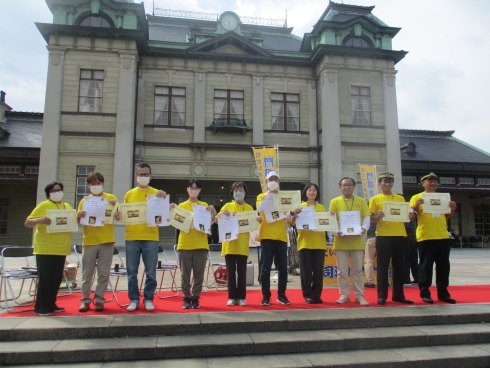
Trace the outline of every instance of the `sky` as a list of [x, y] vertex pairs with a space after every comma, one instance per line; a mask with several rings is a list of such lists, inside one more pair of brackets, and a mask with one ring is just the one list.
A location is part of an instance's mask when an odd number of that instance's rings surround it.
[[[398, 72], [396, 81], [397, 91], [399, 127], [405, 129], [440, 130], [455, 130], [454, 137], [490, 153], [490, 135], [489, 120], [480, 108], [490, 105], [490, 70], [488, 63], [490, 52], [490, 1], [482, 0], [366, 0], [344, 0], [345, 4], [369, 6], [374, 5], [373, 14], [391, 27], [402, 28], [393, 41], [393, 49], [409, 51], [408, 55], [395, 66]], [[15, 111], [43, 112], [48, 56], [45, 42], [34, 23], [52, 23], [52, 16], [44, 0], [0, 0], [0, 90], [7, 92], [6, 101]], [[252, 16], [266, 18], [284, 18], [287, 10], [288, 27], [294, 27], [293, 34], [301, 37], [310, 31], [328, 5], [328, 0], [188, 0], [184, 2], [175, 0], [155, 0], [155, 6], [166, 9], [219, 13], [230, 9], [241, 16]], [[145, 0], [146, 13], [152, 13], [152, 0]]]

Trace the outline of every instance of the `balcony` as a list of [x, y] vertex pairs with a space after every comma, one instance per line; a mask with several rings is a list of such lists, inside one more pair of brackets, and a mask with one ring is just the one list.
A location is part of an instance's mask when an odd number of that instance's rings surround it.
[[245, 135], [246, 132], [252, 130], [246, 123], [245, 120], [236, 118], [215, 118], [210, 126], [205, 129], [213, 130], [213, 134], [216, 134], [217, 132], [234, 133], [238, 132], [242, 135]]

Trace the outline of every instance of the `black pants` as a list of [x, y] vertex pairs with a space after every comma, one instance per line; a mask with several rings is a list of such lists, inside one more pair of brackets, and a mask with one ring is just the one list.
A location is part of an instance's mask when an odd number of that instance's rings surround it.
[[420, 292], [420, 297], [430, 297], [431, 295], [429, 288], [432, 284], [433, 268], [434, 262], [436, 265], [436, 284], [439, 299], [450, 297], [450, 295], [447, 289], [449, 282], [450, 264], [449, 260], [450, 250], [450, 244], [448, 239], [442, 239], [438, 240], [429, 240], [419, 242], [419, 248], [420, 262], [418, 283]]
[[63, 276], [66, 256], [48, 255], [36, 255], [38, 278], [38, 286], [34, 311], [38, 313], [49, 313], [54, 311], [58, 292]]
[[261, 259], [262, 259], [261, 275], [262, 293], [264, 297], [270, 298], [271, 294], [270, 287], [270, 275], [271, 267], [274, 259], [276, 257], [278, 273], [278, 295], [285, 295], [287, 284], [288, 273], [287, 272], [287, 243], [279, 240], [262, 239], [261, 243], [262, 249]]
[[377, 236], [376, 239], [377, 263], [378, 298], [384, 300], [388, 299], [388, 271], [390, 260], [392, 260], [393, 278], [393, 288], [392, 299], [396, 299], [400, 300], [405, 299], [404, 295], [403, 286], [404, 262], [404, 244], [405, 238], [402, 236]]
[[321, 299], [321, 295], [323, 287], [323, 273], [325, 254], [325, 249], [301, 249], [299, 252], [299, 262], [301, 286], [304, 299], [305, 298]]
[[407, 284], [411, 283], [410, 272], [411, 272], [414, 282], [418, 283], [419, 266], [418, 253], [417, 243], [405, 240], [405, 246], [404, 269], [404, 283]]
[[246, 284], [247, 262], [248, 257], [243, 255], [227, 254], [225, 257], [228, 281], [227, 280], [228, 290], [228, 299], [246, 299]]

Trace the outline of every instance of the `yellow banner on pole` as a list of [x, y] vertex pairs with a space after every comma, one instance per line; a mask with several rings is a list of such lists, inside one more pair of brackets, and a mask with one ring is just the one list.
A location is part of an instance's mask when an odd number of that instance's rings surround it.
[[271, 171], [278, 171], [277, 153], [276, 148], [253, 148], [255, 164], [256, 164], [258, 170], [261, 187], [263, 192], [267, 192], [266, 182], [266, 178], [267, 174]]
[[364, 200], [368, 201], [377, 194], [376, 171], [376, 167], [372, 165], [363, 165], [359, 164], [360, 170], [360, 174], [363, 188], [364, 196]]

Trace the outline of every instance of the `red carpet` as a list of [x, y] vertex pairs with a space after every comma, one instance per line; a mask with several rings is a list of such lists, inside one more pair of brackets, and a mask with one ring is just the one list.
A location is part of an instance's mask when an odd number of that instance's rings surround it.
[[[200, 301], [201, 309], [182, 309], [182, 301], [181, 296], [167, 299], [161, 299], [155, 296], [154, 302], [155, 312], [146, 312], [141, 302], [137, 311], [131, 314], [158, 313], [188, 313], [221, 312], [261, 311], [270, 310], [296, 310], [338, 308], [365, 308], [353, 302], [341, 305], [335, 303], [339, 296], [337, 288], [324, 288], [322, 296], [324, 304], [306, 304], [299, 289], [287, 289], [287, 296], [292, 305], [286, 306], [276, 302], [277, 291], [273, 288], [272, 292], [271, 305], [266, 307], [260, 305], [262, 295], [260, 290], [247, 290], [247, 298], [248, 306], [244, 307], [238, 306], [229, 307], [226, 305], [227, 299], [227, 291], [218, 291], [211, 289], [207, 292], [202, 293]], [[126, 314], [126, 309], [117, 305], [115, 300], [105, 304], [105, 311], [95, 313], [93, 304], [90, 311], [85, 313], [78, 312], [80, 301], [81, 293], [75, 291], [72, 295], [58, 298], [57, 304], [67, 310], [63, 313], [56, 313], [55, 316], [103, 315]], [[458, 304], [471, 303], [490, 303], [490, 285], [473, 285], [471, 286], [450, 286], [449, 291], [452, 297], [457, 300]], [[406, 305], [389, 301], [384, 306], [378, 306], [377, 301], [377, 289], [365, 289], [365, 297], [372, 307], [380, 308], [406, 306]], [[404, 289], [406, 298], [414, 301], [414, 305], [427, 306], [419, 297], [419, 291], [417, 287], [408, 287]], [[0, 317], [19, 317], [34, 316], [32, 311], [18, 314], [2, 313]], [[127, 292], [119, 292], [118, 296], [121, 303], [128, 303]], [[437, 292], [434, 286], [431, 291], [436, 305], [448, 305], [437, 301]], [[32, 307], [16, 308], [16, 312], [25, 309], [32, 309]], [[353, 300], [353, 292], [351, 288], [351, 300]], [[111, 294], [107, 293], [105, 297], [109, 298]], [[391, 299], [391, 289], [389, 293]]]

